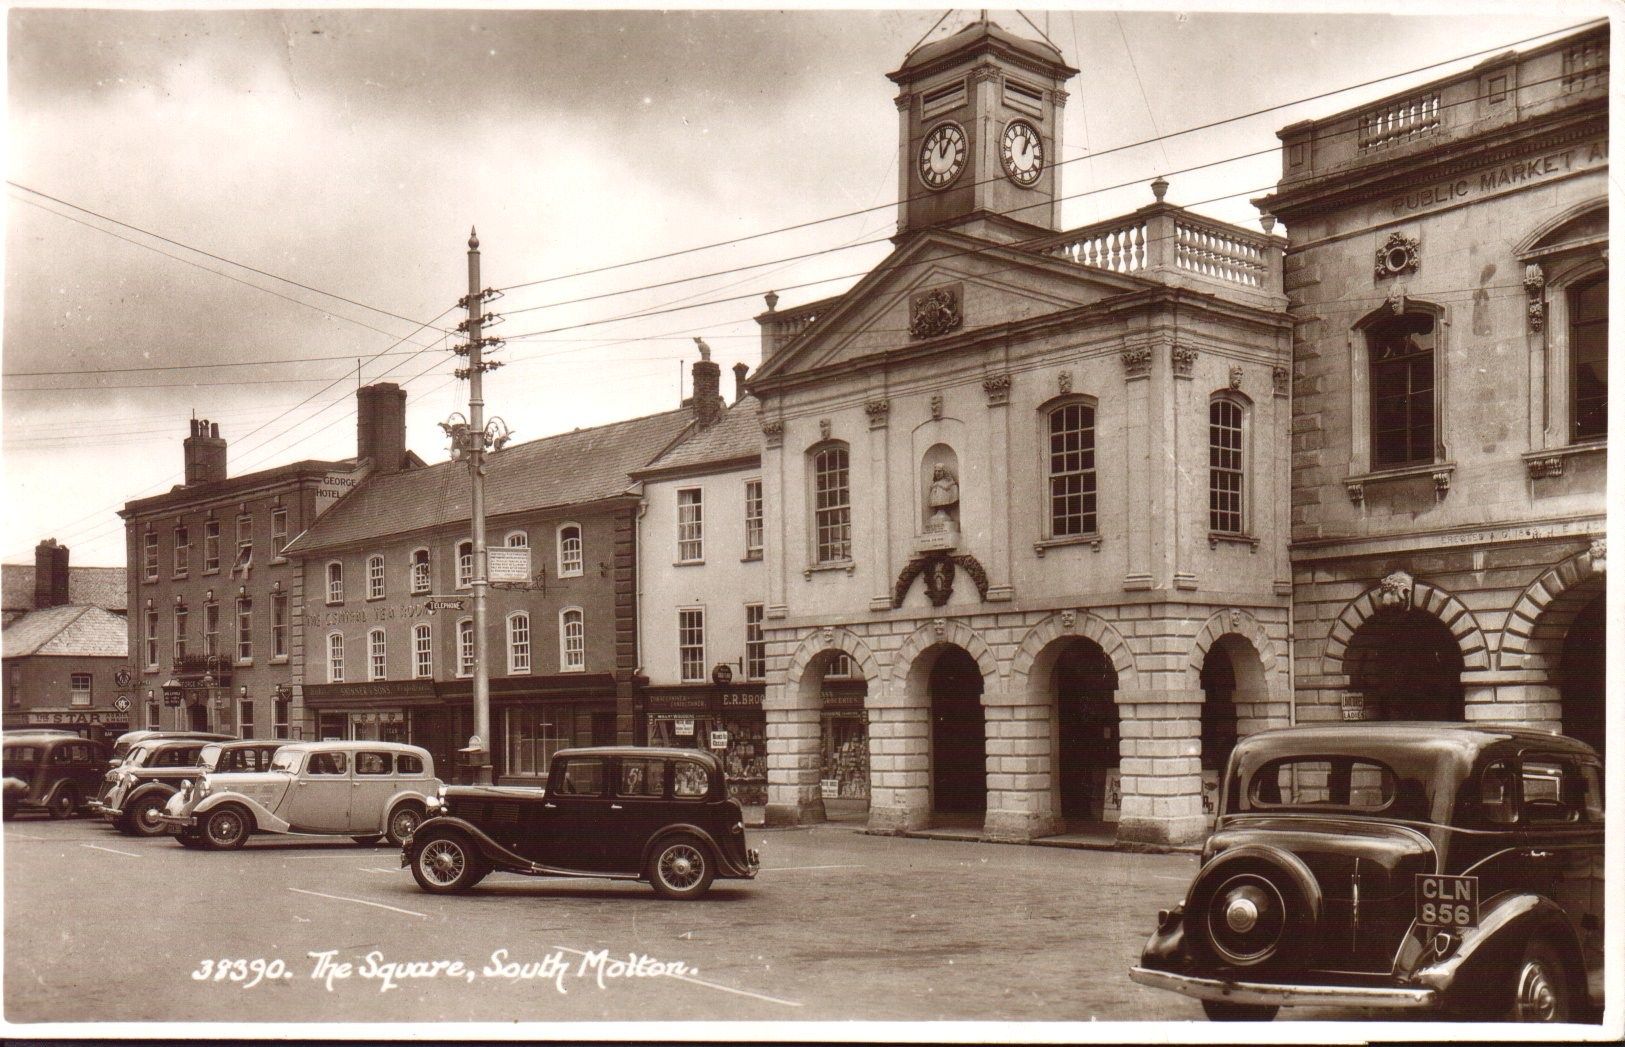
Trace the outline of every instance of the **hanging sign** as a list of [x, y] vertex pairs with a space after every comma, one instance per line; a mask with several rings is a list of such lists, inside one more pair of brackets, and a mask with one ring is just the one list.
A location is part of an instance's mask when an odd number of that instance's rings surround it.
[[487, 548], [488, 580], [492, 582], [517, 583], [528, 583], [531, 579], [531, 549], [527, 546], [514, 547], [505, 546]]
[[128, 688], [131, 684], [133, 678], [129, 669], [122, 666], [115, 671], [114, 678], [116, 686], [120, 688]]

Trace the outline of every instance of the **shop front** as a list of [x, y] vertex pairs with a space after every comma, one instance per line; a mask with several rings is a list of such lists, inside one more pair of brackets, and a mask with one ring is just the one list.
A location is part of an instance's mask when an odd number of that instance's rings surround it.
[[413, 741], [413, 714], [416, 709], [435, 706], [438, 701], [433, 682], [427, 680], [346, 684], [308, 685], [304, 686], [304, 701], [309, 717], [308, 725], [295, 725], [292, 729], [293, 740], [371, 740], [408, 743]]
[[[491, 680], [491, 715], [493, 775], [499, 784], [540, 786], [545, 783], [553, 755], [561, 749], [615, 744], [617, 736], [616, 684], [611, 673], [558, 675], [547, 677], [508, 677]], [[447, 685], [442, 684], [442, 694], [447, 693]]]
[[7, 730], [43, 729], [71, 731], [87, 739], [111, 741], [129, 729], [129, 713], [112, 710], [88, 710], [81, 708], [62, 707], [58, 708], [36, 708], [5, 713], [3, 726]]
[[867, 808], [870, 796], [868, 718], [864, 703], [867, 690], [864, 680], [826, 679], [823, 684], [821, 725], [822, 731], [822, 763], [820, 779], [821, 793], [827, 810], [860, 813]]
[[747, 806], [766, 804], [766, 730], [762, 703], [765, 687], [763, 683], [735, 683], [729, 680], [708, 685], [653, 687], [646, 689], [644, 704], [647, 745], [711, 749], [723, 762], [730, 796]]

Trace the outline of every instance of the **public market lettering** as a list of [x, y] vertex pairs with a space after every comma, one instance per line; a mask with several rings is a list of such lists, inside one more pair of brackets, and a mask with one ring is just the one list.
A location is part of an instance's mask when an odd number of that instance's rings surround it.
[[1607, 162], [1607, 139], [1600, 139], [1587, 144], [1511, 161], [1478, 174], [1476, 178], [1460, 178], [1413, 189], [1391, 199], [1391, 211], [1396, 215], [1437, 205], [1450, 204], [1477, 193], [1489, 193], [1552, 175], [1568, 173], [1581, 167]]

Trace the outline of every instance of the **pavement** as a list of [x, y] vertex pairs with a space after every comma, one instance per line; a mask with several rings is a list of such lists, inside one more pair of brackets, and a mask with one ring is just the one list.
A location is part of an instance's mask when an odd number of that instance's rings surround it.
[[[4, 825], [4, 1009], [10, 1022], [567, 1021], [1202, 1021], [1196, 1001], [1135, 985], [1128, 976], [1158, 910], [1179, 900], [1197, 866], [1194, 855], [1108, 852], [865, 835], [859, 822], [749, 833], [764, 865], [755, 881], [719, 881], [701, 901], [670, 903], [639, 883], [492, 875], [469, 895], [437, 896], [420, 891], [392, 848], [312, 837], [258, 836], [237, 852], [190, 851], [166, 838], [128, 838], [89, 818], [59, 822], [19, 818]], [[1367, 1020], [1358, 1012], [1322, 1012], [1305, 1017]]]

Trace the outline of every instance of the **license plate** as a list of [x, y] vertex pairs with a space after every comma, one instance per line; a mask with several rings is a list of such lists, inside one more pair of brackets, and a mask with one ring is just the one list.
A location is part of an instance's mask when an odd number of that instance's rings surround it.
[[1416, 881], [1416, 905], [1417, 921], [1421, 926], [1447, 929], [1474, 927], [1479, 923], [1479, 885], [1477, 877], [1434, 874], [1418, 874]]

